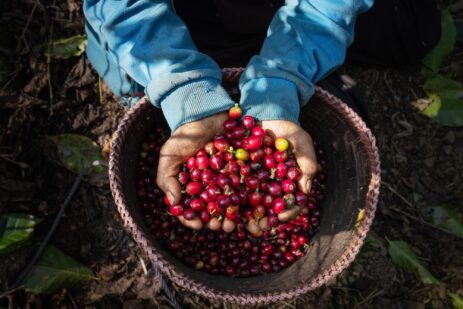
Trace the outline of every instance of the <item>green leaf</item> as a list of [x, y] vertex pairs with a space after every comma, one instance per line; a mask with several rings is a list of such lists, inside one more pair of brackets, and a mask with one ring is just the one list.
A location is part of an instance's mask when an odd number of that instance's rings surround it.
[[455, 293], [448, 292], [447, 294], [449, 295], [452, 301], [453, 307], [456, 309], [463, 309], [463, 296], [462, 298], [459, 294]]
[[58, 249], [52, 246], [48, 246], [43, 255], [34, 267], [29, 275], [23, 283], [26, 291], [36, 293], [40, 293], [51, 294], [56, 292], [63, 288], [68, 288], [80, 283], [88, 281], [95, 278], [92, 271], [88, 267], [84, 266]]
[[429, 105], [428, 105], [422, 110], [420, 112], [425, 115], [431, 118], [438, 116], [438, 114], [442, 106], [441, 100], [439, 96], [434, 94], [430, 94], [429, 97]]
[[452, 234], [461, 238], [463, 238], [463, 215], [455, 211], [445, 204], [441, 206], [433, 206], [424, 208], [422, 211], [425, 220], [429, 222], [445, 232]]
[[[432, 118], [434, 122], [448, 126], [463, 126], [463, 85], [447, 77], [441, 75], [437, 75], [427, 81], [423, 86], [424, 91], [427, 93], [432, 102], [422, 113]], [[427, 110], [429, 112], [423, 112]]]
[[409, 272], [414, 274], [420, 278], [423, 283], [428, 284], [438, 284], [439, 282], [422, 264], [418, 257], [405, 241], [389, 241], [388, 239], [389, 244], [388, 249], [389, 254], [391, 257], [394, 264], [399, 267]]
[[[76, 173], [79, 173], [87, 167], [92, 166], [95, 161], [105, 160], [101, 154], [101, 151], [97, 144], [87, 137], [75, 134], [63, 134], [56, 136], [50, 137], [58, 147], [58, 154], [61, 161], [67, 168]], [[98, 173], [105, 172], [106, 168], [100, 165], [93, 167], [93, 171]]]
[[8, 253], [26, 244], [33, 234], [35, 225], [39, 223], [40, 220], [31, 215], [23, 214], [14, 214], [6, 214], [0, 215], [0, 255]]
[[56, 59], [66, 59], [82, 55], [85, 51], [87, 42], [87, 39], [85, 35], [77, 35], [72, 37], [61, 39], [53, 42], [50, 48], [46, 50], [45, 54], [47, 57], [50, 53], [50, 57]]
[[428, 94], [432, 94], [433, 93], [437, 94], [444, 100], [448, 99], [452, 100], [461, 99], [463, 98], [463, 85], [460, 83], [452, 79], [439, 74], [427, 80], [423, 86], [424, 91]]
[[445, 57], [453, 50], [456, 39], [457, 32], [455, 24], [452, 16], [450, 12], [450, 8], [446, 8], [442, 13], [441, 22], [441, 36], [440, 40], [436, 46], [422, 59], [422, 63], [431, 70], [435, 73], [438, 71], [441, 64]]

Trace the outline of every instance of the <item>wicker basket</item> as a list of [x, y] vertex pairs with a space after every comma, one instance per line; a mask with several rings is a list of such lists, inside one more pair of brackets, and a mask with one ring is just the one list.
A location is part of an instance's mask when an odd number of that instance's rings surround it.
[[[120, 123], [113, 142], [110, 158], [109, 178], [113, 195], [119, 212], [127, 229], [138, 244], [170, 280], [180, 287], [212, 300], [248, 305], [262, 304], [286, 300], [315, 289], [325, 284], [340, 273], [354, 260], [360, 249], [374, 218], [380, 185], [380, 163], [374, 137], [363, 121], [345, 104], [324, 90], [317, 88], [312, 99], [301, 112], [300, 123], [321, 145], [325, 152], [327, 182], [325, 197], [321, 205], [322, 213], [319, 230], [312, 240], [307, 254], [289, 267], [279, 272], [250, 278], [233, 278], [209, 274], [202, 271], [198, 271], [183, 264], [157, 243], [150, 234], [139, 208], [136, 192], [136, 180], [137, 152], [147, 133], [151, 131], [156, 122], [164, 120], [161, 112], [144, 99], [128, 112]], [[241, 69], [224, 69], [224, 85], [236, 99], [238, 93], [236, 87]], [[362, 220], [356, 225], [357, 216], [362, 208], [364, 212]]]

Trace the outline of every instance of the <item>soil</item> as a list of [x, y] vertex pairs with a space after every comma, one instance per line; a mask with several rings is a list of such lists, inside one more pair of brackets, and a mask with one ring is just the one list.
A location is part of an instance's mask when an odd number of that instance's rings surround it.
[[[463, 241], [425, 224], [420, 217], [419, 207], [446, 203], [463, 213], [463, 129], [444, 127], [433, 123], [415, 110], [410, 102], [425, 96], [420, 86], [424, 83], [419, 67], [391, 68], [366, 67], [348, 63], [341, 69], [356, 81], [372, 113], [373, 127], [381, 153], [383, 184], [377, 215], [365, 246], [353, 265], [328, 286], [288, 302], [273, 304], [272, 308], [444, 308], [452, 307], [445, 291], [463, 292]], [[107, 154], [110, 138], [125, 110], [107, 90], [99, 91], [99, 79], [84, 56], [48, 61], [43, 50], [51, 40], [83, 33], [83, 19], [80, 1], [2, 1], [0, 23], [0, 63], [6, 75], [0, 93], [0, 213], [21, 212], [34, 214], [44, 219], [34, 237], [37, 242], [43, 239], [76, 176], [59, 163], [54, 144], [46, 137], [64, 133], [75, 133], [85, 135], [96, 141]], [[122, 308], [169, 307], [167, 300], [150, 268], [148, 261], [123, 228], [110, 193], [107, 177], [83, 181], [50, 243], [91, 268], [99, 279], [52, 295], [34, 295], [19, 291], [0, 301], [0, 307], [19, 308]], [[387, 253], [387, 238], [405, 240], [413, 247], [429, 270], [443, 282], [443, 286], [424, 285], [414, 276], [395, 267]], [[0, 259], [0, 290], [6, 290], [35, 250], [30, 245]], [[184, 307], [199, 308], [228, 308], [233, 306], [215, 303], [176, 288], [176, 296]], [[460, 42], [445, 65], [457, 80], [463, 81], [463, 47]], [[461, 22], [463, 15], [462, 9], [455, 15]]]

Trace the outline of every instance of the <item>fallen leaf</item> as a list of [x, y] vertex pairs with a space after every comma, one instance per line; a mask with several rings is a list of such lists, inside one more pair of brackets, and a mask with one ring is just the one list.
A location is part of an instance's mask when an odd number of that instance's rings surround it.
[[81, 264], [58, 249], [52, 246], [48, 246], [43, 255], [34, 267], [29, 275], [23, 283], [26, 291], [38, 294], [40, 293], [51, 294], [56, 292], [63, 288], [68, 288], [80, 283], [88, 281], [95, 278], [91, 269]]
[[391, 257], [394, 264], [399, 267], [409, 272], [414, 274], [420, 278], [423, 283], [428, 284], [436, 284], [440, 283], [423, 265], [413, 250], [409, 246], [406, 242], [402, 241], [389, 241], [388, 239], [389, 244], [388, 248], [388, 252]]
[[101, 173], [106, 172], [106, 168], [100, 165], [95, 166], [93, 162], [104, 161], [101, 151], [97, 144], [89, 138], [85, 136], [74, 134], [64, 134], [56, 136], [50, 137], [53, 142], [57, 145], [59, 157], [64, 166], [76, 173], [79, 173], [88, 167], [93, 166], [92, 172]]
[[66, 59], [82, 55], [85, 51], [87, 42], [87, 39], [85, 35], [78, 35], [67, 38], [60, 39], [52, 42], [51, 47], [44, 52], [46, 56], [50, 55], [51, 58], [58, 59]]
[[454, 235], [459, 237], [463, 239], [463, 216], [457, 212], [447, 205], [443, 205], [441, 206], [433, 206], [424, 208], [422, 211], [424, 219], [440, 229], [446, 232]]
[[34, 227], [40, 222], [40, 220], [31, 215], [25, 214], [9, 213], [11, 214], [6, 214], [0, 215], [0, 255], [8, 253], [24, 245], [28, 242], [32, 235], [34, 231]]
[[450, 297], [452, 301], [452, 304], [455, 309], [463, 309], [463, 296], [462, 298], [459, 294], [455, 293], [448, 292], [448, 294]]

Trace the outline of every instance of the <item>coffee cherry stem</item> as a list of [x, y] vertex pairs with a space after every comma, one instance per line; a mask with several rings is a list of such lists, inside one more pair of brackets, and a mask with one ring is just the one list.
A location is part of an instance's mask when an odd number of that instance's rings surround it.
[[275, 170], [275, 168], [271, 168], [270, 170], [270, 174], [269, 178], [271, 179], [275, 179], [276, 168]]

